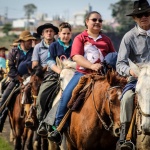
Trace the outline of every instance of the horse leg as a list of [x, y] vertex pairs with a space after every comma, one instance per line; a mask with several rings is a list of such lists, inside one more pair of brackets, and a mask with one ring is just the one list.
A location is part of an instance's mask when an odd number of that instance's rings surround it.
[[30, 129], [25, 130], [27, 131], [26, 134], [27, 135], [26, 138], [25, 145], [24, 148], [25, 146], [24, 150], [33, 150], [33, 141], [32, 143], [33, 135], [33, 131]]
[[37, 134], [37, 131], [34, 131], [33, 136], [33, 150], [41, 150], [40, 146], [41, 148], [41, 139], [40, 135]]
[[58, 145], [55, 143], [49, 140], [48, 141], [48, 150], [60, 150], [59, 145]]
[[48, 150], [48, 140], [44, 138], [41, 137], [41, 150]]

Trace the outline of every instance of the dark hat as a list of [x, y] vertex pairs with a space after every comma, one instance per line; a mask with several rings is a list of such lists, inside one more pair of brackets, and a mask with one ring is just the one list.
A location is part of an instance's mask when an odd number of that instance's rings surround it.
[[57, 35], [59, 31], [59, 29], [57, 27], [50, 23], [45, 23], [47, 24], [42, 25], [37, 28], [37, 33], [41, 35], [42, 35], [42, 32], [43, 30], [48, 28], [52, 28]]
[[149, 12], [150, 10], [150, 6], [148, 2], [146, 1], [148, 0], [138, 0], [140, 1], [135, 1], [134, 4], [133, 8], [133, 12], [125, 16], [132, 16], [146, 12]]
[[34, 32], [32, 35], [34, 35], [32, 36], [36, 38], [36, 40], [41, 40], [41, 35], [39, 35], [39, 34]]
[[0, 50], [4, 50], [7, 51], [9, 50], [5, 47], [0, 47]]
[[24, 31], [20, 34], [19, 39], [15, 40], [17, 42], [21, 41], [34, 40], [35, 39], [31, 34], [29, 31]]

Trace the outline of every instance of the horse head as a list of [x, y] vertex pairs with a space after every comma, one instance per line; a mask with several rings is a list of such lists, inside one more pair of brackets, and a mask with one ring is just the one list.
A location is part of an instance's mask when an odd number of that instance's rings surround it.
[[120, 77], [117, 73], [117, 72], [112, 71], [108, 71], [107, 76], [107, 80], [109, 85], [106, 92], [106, 97], [105, 110], [110, 119], [111, 122], [110, 127], [112, 123], [113, 125], [113, 132], [114, 136], [118, 137], [120, 133], [120, 99], [122, 94], [122, 90], [125, 85], [127, 82], [127, 81], [124, 77]]
[[137, 108], [140, 115], [141, 116], [139, 129], [141, 129], [141, 130], [144, 134], [149, 133], [150, 133], [150, 81], [150, 63], [141, 64], [137, 65], [135, 64], [130, 60], [129, 59], [129, 64], [131, 69], [135, 72], [138, 78], [138, 79], [135, 90], [137, 98]]
[[[76, 62], [74, 62], [70, 60], [63, 56], [59, 59], [58, 57], [56, 58], [57, 66], [61, 68], [62, 70], [60, 74], [60, 85], [62, 90], [64, 90], [67, 85], [71, 79], [71, 78], [73, 75], [75, 71], [76, 66]], [[62, 59], [63, 58], [65, 59]]]

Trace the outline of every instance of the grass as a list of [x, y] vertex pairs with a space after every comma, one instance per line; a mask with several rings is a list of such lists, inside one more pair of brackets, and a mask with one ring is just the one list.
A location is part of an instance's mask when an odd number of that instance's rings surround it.
[[3, 138], [1, 136], [0, 139], [0, 150], [13, 150], [13, 146], [7, 141]]

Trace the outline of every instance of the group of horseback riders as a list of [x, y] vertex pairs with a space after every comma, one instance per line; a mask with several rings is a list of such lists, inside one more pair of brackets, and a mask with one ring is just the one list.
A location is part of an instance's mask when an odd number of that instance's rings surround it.
[[[0, 113], [0, 128], [4, 124], [8, 110], [5, 102], [14, 88], [19, 86], [19, 81], [22, 76], [28, 73], [28, 67], [34, 68], [34, 67], [39, 65], [43, 67], [47, 67], [47, 71], [44, 75], [44, 78], [39, 91], [36, 103], [37, 113], [37, 117], [40, 123], [38, 131], [38, 135], [47, 135], [46, 125], [43, 121], [49, 110], [46, 110], [48, 103], [52, 103], [53, 99], [51, 99], [47, 104], [47, 98], [51, 90], [53, 84], [52, 80], [54, 77], [58, 80], [61, 70], [56, 63], [56, 58], [63, 55], [68, 58], [77, 63], [76, 72], [64, 91], [61, 97], [57, 111], [54, 124], [52, 127], [54, 131], [47, 137], [52, 141], [57, 142], [60, 133], [56, 130], [68, 109], [67, 104], [72, 96], [72, 92], [81, 77], [87, 74], [100, 71], [105, 74], [109, 68], [116, 69], [119, 74], [128, 78], [128, 82], [121, 100], [121, 112], [120, 116], [121, 124], [121, 130], [120, 139], [121, 149], [133, 149], [133, 144], [125, 142], [126, 137], [132, 117], [133, 109], [133, 99], [135, 94], [134, 91], [137, 79], [137, 75], [130, 68], [128, 62], [128, 58], [137, 63], [149, 62], [150, 58], [149, 52], [150, 50], [150, 4], [145, 0], [134, 1], [133, 12], [127, 15], [132, 17], [136, 23], [135, 27], [125, 34], [121, 42], [118, 54], [117, 54], [111, 41], [107, 36], [102, 33], [102, 17], [100, 13], [96, 11], [89, 12], [86, 16], [85, 21], [86, 29], [72, 40], [72, 29], [70, 24], [66, 22], [63, 22], [57, 27], [50, 23], [43, 24], [37, 28], [37, 33], [40, 37], [39, 43], [32, 47], [32, 40], [37, 39], [28, 31], [24, 31], [20, 34], [19, 39], [16, 40], [19, 44], [11, 50], [9, 51], [8, 60], [9, 71], [7, 79], [8, 85], [4, 91], [0, 103], [0, 107], [4, 107]], [[64, 127], [64, 131], [68, 125], [68, 121]], [[54, 35], [58, 35], [57, 41]]]

